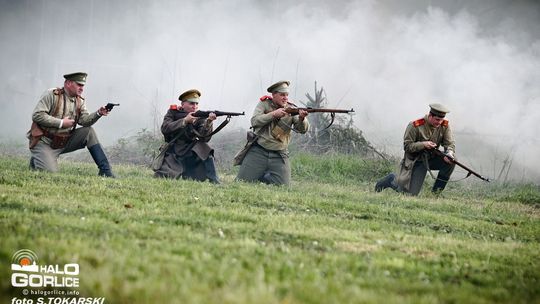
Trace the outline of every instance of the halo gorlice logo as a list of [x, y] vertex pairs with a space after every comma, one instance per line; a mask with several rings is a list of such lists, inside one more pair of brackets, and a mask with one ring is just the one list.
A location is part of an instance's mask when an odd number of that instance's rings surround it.
[[12, 259], [12, 267], [11, 265], [12, 270], [16, 270], [29, 271], [38, 272], [36, 264], [38, 260], [37, 255], [32, 251], [27, 249], [23, 249], [14, 253]]
[[12, 270], [11, 281], [12, 286], [18, 290], [23, 297], [13, 297], [10, 304], [105, 304], [105, 297], [79, 297], [80, 292], [76, 289], [79, 287], [79, 264], [73, 263], [63, 265], [42, 265], [38, 264], [38, 257], [32, 250], [22, 249], [14, 253], [12, 257], [11, 270]]
[[74, 263], [70, 264], [66, 264], [62, 267], [59, 265], [37, 265], [38, 257], [33, 251], [26, 249], [22, 249], [13, 254], [11, 267], [12, 273], [11, 282], [13, 287], [66, 287], [70, 288], [75, 287], [79, 287], [79, 265]]

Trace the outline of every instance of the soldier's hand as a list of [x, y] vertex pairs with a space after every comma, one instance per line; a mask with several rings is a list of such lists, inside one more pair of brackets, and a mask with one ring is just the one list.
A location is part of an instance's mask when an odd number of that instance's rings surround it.
[[276, 118], [281, 118], [288, 114], [287, 113], [284, 108], [280, 108], [278, 109], [277, 109], [271, 112], [273, 117]]
[[103, 106], [99, 108], [98, 112], [100, 116], [106, 116], [111, 112], [109, 111]]
[[299, 110], [299, 116], [300, 120], [302, 120], [303, 122], [304, 118], [308, 115], [308, 112], [305, 110]]
[[184, 119], [185, 123], [188, 124], [193, 124], [196, 120], [197, 118], [192, 115], [192, 113], [189, 113]]
[[422, 142], [425, 149], [429, 150], [435, 148], [437, 146], [434, 142], [430, 141], [426, 141]]
[[208, 120], [212, 121], [216, 120], [217, 117], [215, 113], [213, 112], [212, 111], [209, 115]]
[[70, 118], [71, 117], [66, 117], [62, 119], [62, 128], [69, 128], [73, 126], [75, 122], [75, 120]]
[[452, 151], [449, 151], [445, 153], [448, 155], [443, 158], [446, 163], [452, 164], [454, 159], [455, 159], [455, 157]]

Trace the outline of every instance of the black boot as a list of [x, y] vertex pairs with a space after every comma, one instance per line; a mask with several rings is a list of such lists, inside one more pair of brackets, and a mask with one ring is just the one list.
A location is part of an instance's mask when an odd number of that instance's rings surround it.
[[391, 188], [395, 190], [397, 190], [397, 186], [395, 182], [395, 177], [396, 177], [394, 173], [391, 173], [386, 176], [378, 181], [375, 186], [375, 190], [376, 192], [380, 192], [385, 189], [390, 187]]
[[213, 156], [209, 156], [204, 162], [205, 169], [207, 178], [212, 183], [216, 184], [220, 184], [219, 178], [218, 178], [216, 170]]
[[99, 171], [98, 175], [102, 176], [115, 178], [114, 174], [112, 172], [107, 158], [100, 144], [96, 144], [91, 147], [87, 147], [92, 157], [99, 169]]

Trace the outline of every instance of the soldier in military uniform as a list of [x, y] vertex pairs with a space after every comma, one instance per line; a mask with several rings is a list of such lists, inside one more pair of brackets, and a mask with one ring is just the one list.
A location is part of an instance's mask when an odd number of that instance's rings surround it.
[[290, 81], [280, 81], [270, 86], [267, 90], [273, 96], [262, 96], [257, 106], [251, 119], [251, 124], [257, 138], [247, 153], [241, 164], [237, 179], [250, 182], [259, 181], [270, 184], [283, 185], [290, 185], [291, 172], [288, 154], [288, 147], [291, 136], [291, 131], [293, 128], [298, 132], [303, 134], [307, 132], [309, 125], [307, 118], [308, 112], [300, 109], [298, 116], [292, 116], [284, 110], [293, 105], [288, 102], [289, 89]]
[[434, 103], [430, 105], [430, 112], [424, 117], [409, 123], [404, 134], [404, 157], [401, 163], [400, 172], [398, 176], [392, 173], [377, 182], [375, 189], [378, 192], [389, 187], [397, 191], [408, 193], [412, 195], [418, 195], [422, 187], [426, 174], [428, 170], [440, 170], [433, 186], [432, 192], [439, 193], [444, 189], [454, 169], [455, 165], [449, 158], [437, 156], [431, 153], [430, 150], [437, 149], [442, 145], [446, 154], [453, 158], [455, 151], [455, 143], [449, 123], [444, 117], [449, 111], [443, 104]]
[[201, 92], [195, 89], [183, 93], [178, 97], [181, 102], [180, 108], [176, 105], [172, 105], [166, 114], [161, 127], [161, 131], [165, 138], [166, 143], [175, 140], [166, 152], [161, 167], [155, 171], [155, 177], [176, 178], [182, 178], [203, 181], [208, 180], [213, 183], [219, 183], [214, 162], [214, 150], [208, 145], [213, 129], [213, 122], [216, 118], [215, 113], [210, 113], [209, 118], [198, 118], [191, 115], [198, 110], [198, 105], [200, 100]]
[[[32, 114], [33, 125], [27, 136], [30, 141], [31, 156], [30, 161], [30, 168], [56, 172], [58, 168], [57, 160], [59, 155], [87, 147], [93, 159], [99, 168], [99, 176], [114, 177], [110, 165], [94, 130], [91, 126], [103, 116], [107, 116], [109, 112], [105, 107], [101, 107], [96, 112], [88, 113], [85, 99], [81, 96], [87, 77], [86, 73], [78, 72], [64, 75], [65, 80], [62, 88], [49, 89], [42, 95]], [[83, 128], [76, 128], [78, 123]]]

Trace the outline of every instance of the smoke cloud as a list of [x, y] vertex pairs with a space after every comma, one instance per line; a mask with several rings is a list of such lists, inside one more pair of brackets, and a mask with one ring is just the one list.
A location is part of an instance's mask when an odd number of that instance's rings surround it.
[[273, 82], [286, 79], [292, 82], [291, 98], [295, 101], [306, 100], [305, 93], [312, 93], [315, 81], [326, 90], [329, 107], [355, 108], [354, 124], [380, 149], [396, 155], [401, 155], [402, 135], [407, 123], [426, 114], [430, 102], [442, 102], [452, 110], [448, 117], [456, 134], [458, 157], [493, 176], [499, 174], [505, 158], [513, 162], [512, 178], [540, 182], [540, 162], [532, 160], [540, 153], [540, 141], [536, 135], [537, 123], [540, 119], [540, 6], [536, 1], [366, 1], [302, 1], [288, 3], [284, 1], [132, 1], [0, 0], [0, 36], [2, 40], [0, 82], [3, 93], [0, 99], [3, 117], [0, 123], [0, 140], [24, 140], [35, 104], [45, 89], [62, 85], [62, 74], [78, 71], [90, 73], [84, 95], [91, 110], [109, 102], [121, 103], [109, 116], [100, 120], [95, 127], [105, 145], [141, 130], [157, 128], [170, 104], [176, 103], [178, 95], [187, 89], [196, 88], [202, 91], [200, 108], [205, 110], [246, 111], [246, 118], [233, 120], [232, 127], [249, 127], [249, 117], [259, 98]]

